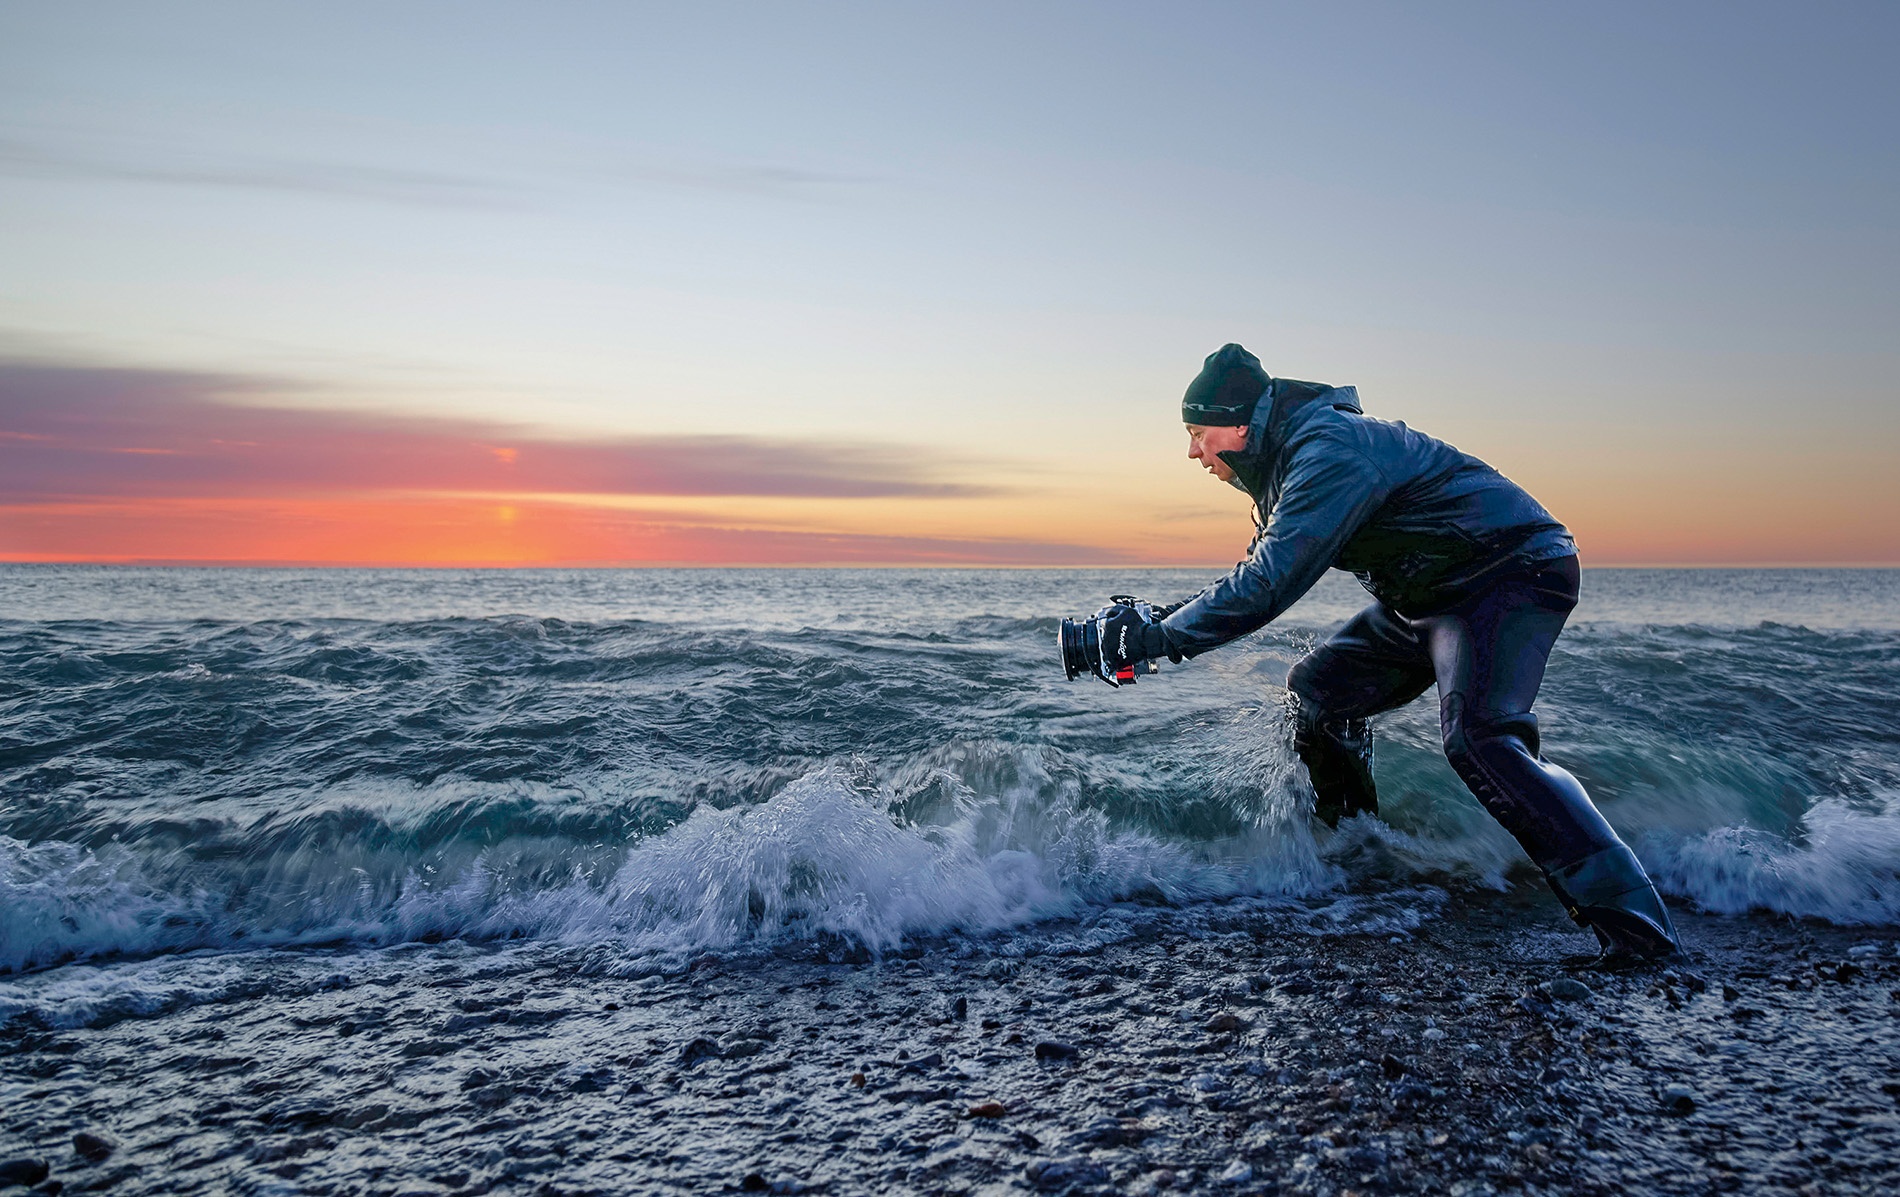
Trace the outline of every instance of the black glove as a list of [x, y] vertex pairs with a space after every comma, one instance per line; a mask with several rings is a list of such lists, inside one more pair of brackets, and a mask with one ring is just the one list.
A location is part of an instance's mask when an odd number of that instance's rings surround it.
[[1150, 660], [1165, 657], [1172, 663], [1179, 664], [1183, 659], [1182, 652], [1161, 622], [1171, 614], [1185, 605], [1185, 601], [1163, 606], [1149, 604], [1132, 596], [1111, 596], [1111, 603], [1132, 609], [1142, 619], [1139, 634], [1140, 656], [1135, 660]]
[[1095, 663], [1097, 676], [1113, 687], [1133, 679], [1132, 669], [1137, 663], [1164, 656], [1177, 664], [1182, 658], [1149, 606], [1129, 596], [1112, 596], [1110, 604], [1088, 618], [1094, 627], [1099, 655]]

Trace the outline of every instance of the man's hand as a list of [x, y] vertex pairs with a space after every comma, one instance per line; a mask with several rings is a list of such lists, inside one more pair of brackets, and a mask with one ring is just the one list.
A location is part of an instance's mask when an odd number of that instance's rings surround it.
[[1151, 605], [1130, 595], [1111, 596], [1111, 603], [1132, 609], [1141, 619], [1140, 636], [1141, 660], [1150, 660], [1165, 657], [1173, 663], [1180, 664], [1184, 655], [1161, 624], [1168, 616], [1185, 604], [1185, 601], [1163, 606]]
[[1138, 663], [1164, 656], [1177, 663], [1182, 659], [1179, 650], [1173, 647], [1150, 606], [1129, 596], [1111, 596], [1111, 603], [1089, 618], [1096, 630], [1100, 656], [1097, 665], [1098, 676], [1112, 686], [1119, 686], [1124, 680], [1132, 680], [1132, 668]]

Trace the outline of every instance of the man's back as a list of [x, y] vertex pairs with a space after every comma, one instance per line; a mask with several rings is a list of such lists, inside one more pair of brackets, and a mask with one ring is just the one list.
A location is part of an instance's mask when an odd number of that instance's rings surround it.
[[[1347, 454], [1364, 459], [1377, 470], [1383, 499], [1345, 540], [1330, 564], [1354, 572], [1371, 593], [1403, 612], [1421, 614], [1457, 601], [1480, 579], [1503, 564], [1535, 562], [1573, 554], [1576, 546], [1567, 529], [1525, 490], [1480, 459], [1403, 424], [1364, 416], [1354, 397], [1352, 406], [1314, 401], [1291, 413], [1282, 444], [1283, 474], [1310, 478], [1305, 484], [1344, 486], [1355, 480], [1357, 471], [1332, 468], [1334, 459]], [[1302, 457], [1313, 458], [1313, 469], [1303, 469]], [[1270, 528], [1273, 511], [1262, 513]]]

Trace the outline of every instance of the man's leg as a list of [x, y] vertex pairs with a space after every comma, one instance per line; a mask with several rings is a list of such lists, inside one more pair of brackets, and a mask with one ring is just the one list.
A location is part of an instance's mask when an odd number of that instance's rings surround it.
[[1349, 621], [1341, 630], [1294, 666], [1287, 683], [1296, 700], [1294, 745], [1307, 769], [1316, 794], [1315, 813], [1331, 827], [1348, 815], [1377, 812], [1369, 716], [1412, 702], [1434, 681], [1431, 656], [1412, 628], [1382, 605], [1374, 604]]
[[1578, 572], [1575, 558], [1565, 558], [1526, 574], [1503, 579], [1477, 598], [1446, 614], [1415, 621], [1430, 650], [1440, 690], [1441, 729], [1448, 759], [1465, 783], [1538, 865], [1574, 920], [1595, 930], [1607, 953], [1664, 956], [1679, 946], [1665, 907], [1631, 850], [1622, 843], [1573, 775], [1541, 758], [1537, 719], [1531, 712], [1549, 654], [1576, 599]]

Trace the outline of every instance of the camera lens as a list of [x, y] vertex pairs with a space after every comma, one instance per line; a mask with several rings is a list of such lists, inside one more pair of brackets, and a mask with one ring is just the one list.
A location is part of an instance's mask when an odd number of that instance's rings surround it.
[[1093, 673], [1100, 656], [1095, 625], [1092, 620], [1077, 621], [1065, 618], [1061, 622], [1058, 633], [1058, 645], [1067, 679], [1072, 680], [1081, 675]]

